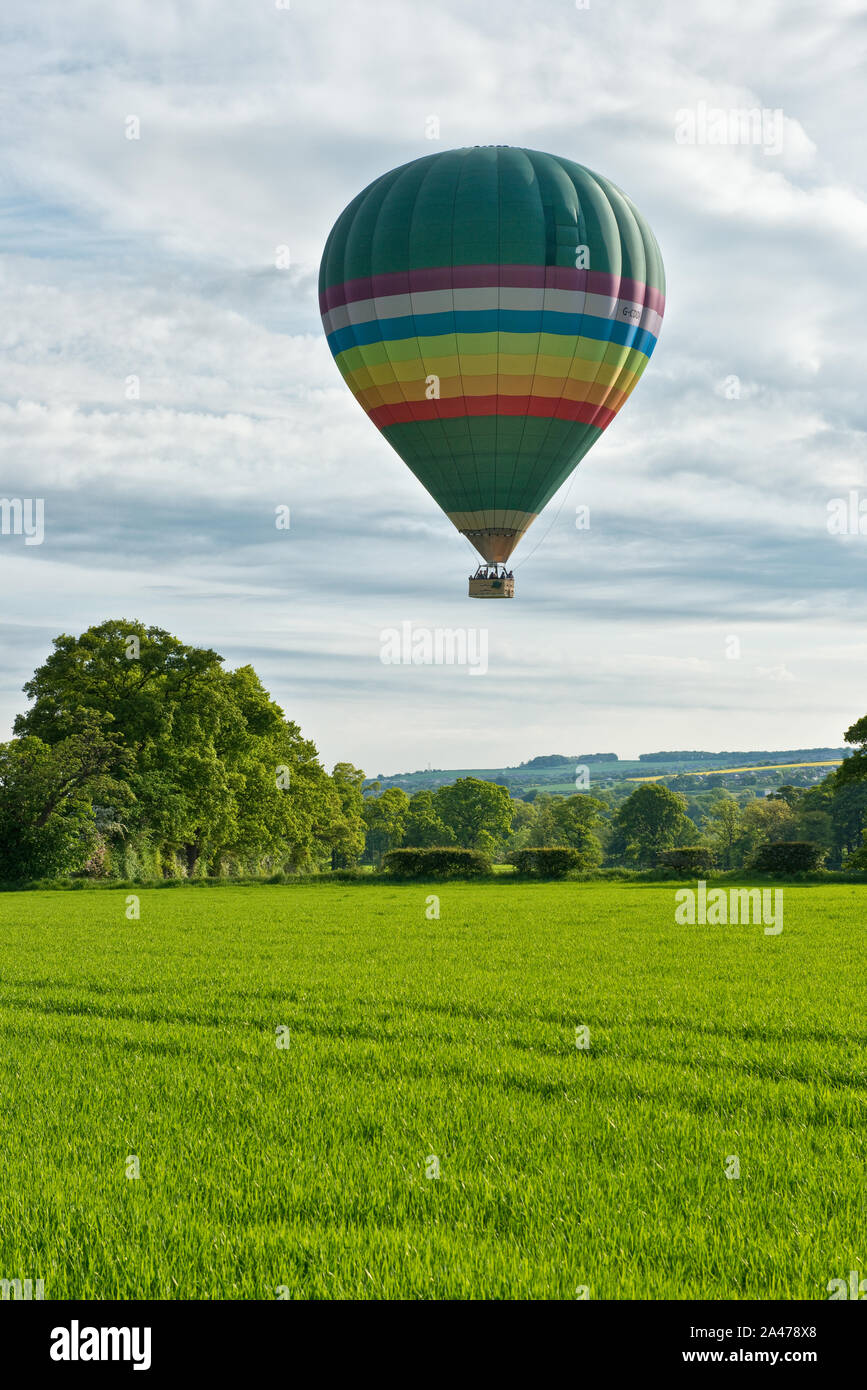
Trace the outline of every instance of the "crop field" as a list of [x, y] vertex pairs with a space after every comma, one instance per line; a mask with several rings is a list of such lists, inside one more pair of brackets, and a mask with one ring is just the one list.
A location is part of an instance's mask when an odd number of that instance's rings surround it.
[[[820, 761], [750, 765], [739, 767], [722, 767], [713, 769], [714, 773], [721, 775], [748, 772], [773, 771], [782, 771], [792, 769], [835, 767], [841, 765], [842, 759]], [[631, 782], [656, 782], [671, 774], [656, 774], [652, 776], [636, 777], [630, 777], [625, 780]], [[696, 776], [706, 776], [706, 771], [695, 772], [687, 770], [679, 775]]]
[[865, 1010], [867, 886], [785, 886], [784, 929], [677, 925], [673, 885], [504, 884], [428, 886], [342, 885], [139, 890], [140, 917], [127, 918], [129, 890], [0, 895], [0, 1278], [43, 1279], [45, 1298], [792, 1298], [827, 1299], [827, 1281], [867, 1267], [865, 1181]]

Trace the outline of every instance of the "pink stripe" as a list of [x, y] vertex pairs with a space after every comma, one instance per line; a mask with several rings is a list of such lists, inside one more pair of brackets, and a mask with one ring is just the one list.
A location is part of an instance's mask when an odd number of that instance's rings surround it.
[[320, 309], [322, 313], [347, 303], [398, 294], [455, 288], [503, 287], [584, 290], [591, 293], [632, 300], [662, 314], [666, 300], [661, 291], [647, 286], [642, 282], [605, 273], [557, 266], [513, 265], [474, 265], [411, 270], [355, 279], [327, 288], [320, 296]]

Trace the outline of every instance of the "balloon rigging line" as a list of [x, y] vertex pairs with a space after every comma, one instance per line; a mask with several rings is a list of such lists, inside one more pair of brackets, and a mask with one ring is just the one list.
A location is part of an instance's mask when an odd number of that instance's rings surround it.
[[570, 476], [569, 483], [560, 506], [557, 511], [547, 530], [539, 540], [533, 550], [520, 561], [513, 566], [513, 571], [519, 568], [536, 553], [536, 551], [544, 542], [559, 519], [568, 497], [578, 470], [576, 468]]

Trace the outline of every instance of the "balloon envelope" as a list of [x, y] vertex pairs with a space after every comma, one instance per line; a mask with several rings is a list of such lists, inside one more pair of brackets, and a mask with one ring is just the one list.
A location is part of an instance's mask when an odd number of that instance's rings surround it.
[[606, 179], [571, 160], [527, 149], [484, 146], [441, 152], [415, 160], [379, 177], [349, 204], [329, 234], [320, 269], [320, 306], [327, 340], [344, 379], [370, 418], [455, 525], [489, 563], [506, 560], [524, 532], [620, 409], [637, 382], [655, 346], [664, 310], [664, 274], [659, 248], [648, 225], [624, 193]]

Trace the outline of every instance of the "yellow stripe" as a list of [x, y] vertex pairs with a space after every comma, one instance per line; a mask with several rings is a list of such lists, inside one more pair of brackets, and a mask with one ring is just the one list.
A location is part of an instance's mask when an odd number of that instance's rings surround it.
[[[534, 396], [556, 400], [562, 397], [567, 400], [605, 406], [612, 411], [619, 410], [628, 393], [603, 383], [593, 383], [580, 380], [526, 375], [521, 377], [473, 376], [464, 375], [440, 381], [439, 399], [454, 399], [469, 396]], [[381, 404], [394, 404], [406, 401], [417, 402], [429, 399], [424, 378], [409, 382], [395, 382], [383, 383], [367, 389], [353, 387], [354, 393], [365, 410], [370, 410]]]
[[[398, 385], [404, 392], [393, 399], [425, 400], [431, 376], [438, 379], [440, 397], [462, 394], [451, 383], [464, 381], [463, 394], [483, 394], [499, 390], [504, 394], [531, 394], [557, 395], [571, 383], [584, 384], [602, 392], [599, 401], [614, 383], [618, 393], [629, 394], [644, 369], [619, 372], [615, 366], [591, 363], [579, 358], [570, 363], [565, 374], [562, 369], [564, 364], [547, 357], [537, 359], [523, 355], [503, 358], [489, 355], [464, 360], [460, 367], [457, 357], [432, 359], [424, 363], [418, 358], [405, 362], [368, 367], [360, 366], [350, 374], [342, 362], [341, 369], [354, 394], [371, 393]], [[575, 396], [569, 394], [570, 399], [598, 400], [596, 395]], [[484, 383], [479, 389], [469, 383]]]
[[633, 372], [648, 361], [646, 354], [619, 344], [601, 342], [585, 338], [577, 340], [559, 335], [545, 334], [486, 333], [450, 335], [372, 344], [348, 348], [337, 355], [336, 361], [352, 372], [361, 366], [371, 368], [387, 364], [421, 360], [425, 362], [482, 356], [488, 356], [500, 360], [505, 356], [524, 355], [535, 362], [536, 357], [572, 360], [575, 355], [586, 363], [607, 364], [619, 370], [624, 367]]

